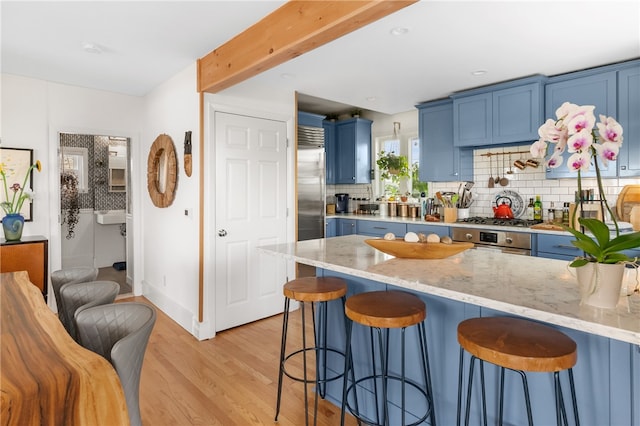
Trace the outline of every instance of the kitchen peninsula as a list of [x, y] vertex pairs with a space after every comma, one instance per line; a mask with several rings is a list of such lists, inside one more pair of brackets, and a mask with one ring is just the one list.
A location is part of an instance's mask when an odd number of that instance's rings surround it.
[[[260, 251], [273, 254], [287, 261], [293, 261], [317, 267], [317, 275], [339, 276], [347, 280], [350, 294], [388, 288], [404, 289], [420, 296], [427, 304], [427, 325], [432, 378], [436, 401], [436, 415], [439, 424], [455, 424], [459, 346], [456, 339], [457, 324], [467, 318], [478, 316], [513, 315], [549, 324], [568, 334], [578, 345], [578, 362], [574, 370], [578, 392], [578, 403], [582, 424], [640, 425], [640, 413], [636, 407], [640, 392], [640, 295], [622, 297], [616, 309], [604, 310], [580, 305], [577, 284], [565, 261], [513, 255], [491, 250], [475, 249], [441, 260], [396, 259], [372, 248], [365, 243], [366, 236], [348, 236], [261, 247]], [[533, 375], [529, 378], [536, 424], [554, 424], [552, 383], [548, 375]], [[505, 417], [510, 424], [526, 423], [518, 399], [509, 404]], [[508, 378], [507, 385], [516, 399], [521, 393], [520, 383], [513, 377]], [[345, 333], [338, 324], [332, 329], [333, 344], [340, 345]], [[340, 400], [341, 391], [334, 386], [328, 390], [328, 397], [336, 403]], [[490, 405], [491, 416], [495, 416], [495, 405]], [[332, 315], [337, 316], [342, 313], [335, 309]], [[488, 368], [492, 383], [494, 372]]]

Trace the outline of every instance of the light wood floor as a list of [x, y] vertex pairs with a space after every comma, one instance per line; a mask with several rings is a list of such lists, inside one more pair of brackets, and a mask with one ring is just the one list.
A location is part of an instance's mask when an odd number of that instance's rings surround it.
[[[198, 341], [158, 309], [157, 321], [149, 341], [143, 365], [140, 392], [140, 405], [142, 420], [145, 426], [208, 425], [270, 425], [295, 426], [304, 425], [304, 404], [303, 385], [285, 377], [283, 389], [283, 400], [278, 422], [274, 422], [282, 316], [276, 316], [217, 334], [215, 338], [205, 341]], [[323, 426], [340, 425], [340, 409], [328, 401], [320, 400], [317, 424]], [[296, 311], [290, 318], [290, 336], [300, 336], [300, 317]], [[151, 303], [141, 297], [132, 297], [117, 300]], [[309, 403], [313, 404], [313, 390], [309, 386]], [[297, 367], [288, 364], [288, 370], [295, 374]], [[346, 424], [355, 425], [355, 420], [348, 416]]]

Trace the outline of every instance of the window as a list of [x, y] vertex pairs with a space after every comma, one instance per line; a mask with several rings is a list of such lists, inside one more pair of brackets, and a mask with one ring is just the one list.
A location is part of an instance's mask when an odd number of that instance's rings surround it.
[[[399, 135], [376, 138], [374, 163], [376, 180], [375, 187], [376, 194], [386, 196], [403, 194], [409, 192], [415, 196], [419, 196], [420, 192], [426, 192], [426, 183], [418, 182], [419, 154], [420, 147], [418, 138], [416, 134], [409, 135], [398, 134]], [[388, 153], [392, 152], [397, 155], [402, 155], [406, 156], [410, 167], [411, 175], [409, 179], [403, 179], [398, 183], [390, 179], [381, 179], [381, 174], [376, 162], [381, 151]]]
[[73, 172], [78, 179], [78, 191], [81, 193], [88, 193], [88, 149], [80, 147], [61, 147], [60, 164], [60, 169], [61, 173], [68, 171]]

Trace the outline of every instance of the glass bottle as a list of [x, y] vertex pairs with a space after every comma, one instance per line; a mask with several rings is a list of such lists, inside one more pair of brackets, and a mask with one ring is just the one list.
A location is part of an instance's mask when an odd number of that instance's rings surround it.
[[540, 195], [536, 195], [536, 199], [534, 203], [534, 220], [542, 220], [542, 203], [540, 199]]
[[563, 206], [562, 215], [562, 223], [567, 226], [569, 226], [569, 209], [570, 203], [568, 202], [564, 202]]
[[526, 210], [526, 219], [529, 220], [533, 220], [534, 218], [534, 200], [535, 199], [531, 198], [529, 199], [529, 203]]

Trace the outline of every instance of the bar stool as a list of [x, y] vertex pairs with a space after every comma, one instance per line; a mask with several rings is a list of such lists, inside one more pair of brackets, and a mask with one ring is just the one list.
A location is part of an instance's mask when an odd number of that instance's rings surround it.
[[[427, 407], [423, 416], [410, 425], [420, 424], [428, 418], [431, 425], [436, 426], [435, 418], [434, 401], [431, 383], [425, 326], [426, 310], [425, 303], [415, 295], [402, 291], [375, 291], [357, 294], [347, 299], [345, 310], [348, 319], [347, 326], [346, 355], [341, 416], [341, 425], [344, 425], [346, 409], [360, 421], [370, 425], [406, 425], [405, 417], [407, 390], [413, 389], [413, 393], [424, 399]], [[371, 374], [356, 378], [354, 368], [352, 354], [352, 334], [353, 322], [369, 328], [370, 340]], [[406, 377], [405, 352], [405, 330], [409, 327], [417, 325], [417, 339], [420, 349], [418, 355], [423, 376], [423, 384], [419, 383]], [[400, 349], [394, 346], [394, 350], [399, 349], [401, 354], [399, 375], [394, 373], [389, 368], [390, 349], [389, 336], [390, 329], [400, 329]], [[399, 405], [394, 401], [390, 401], [389, 396], [398, 392], [390, 392], [390, 387], [399, 382], [400, 388], [400, 416], [390, 416], [390, 406]], [[371, 407], [368, 411], [375, 411], [375, 415], [359, 411], [358, 393], [369, 396], [363, 407]], [[373, 331], [377, 331], [379, 369], [376, 360], [376, 347]], [[348, 383], [347, 377], [351, 377], [351, 384]], [[353, 395], [353, 403], [349, 398]]]
[[577, 363], [577, 345], [570, 337], [555, 329], [532, 321], [509, 317], [483, 317], [465, 320], [459, 324], [457, 334], [460, 347], [457, 423], [460, 426], [461, 415], [463, 364], [464, 351], [468, 352], [471, 356], [467, 391], [465, 425], [469, 424], [470, 407], [475, 359], [480, 359], [480, 374], [482, 397], [482, 409], [484, 424], [487, 425], [487, 418], [484, 373], [484, 361], [488, 362], [500, 367], [498, 424], [503, 425], [504, 378], [505, 368], [514, 371], [521, 375], [529, 425], [534, 425], [527, 381], [525, 372], [542, 372], [553, 373], [555, 392], [556, 418], [557, 425], [568, 424], [568, 420], [561, 389], [559, 372], [564, 370], [568, 372], [575, 424], [579, 426], [579, 420], [572, 367]]
[[[304, 384], [305, 408], [305, 424], [308, 424], [308, 399], [307, 384], [315, 383], [314, 412], [314, 424], [316, 424], [318, 397], [325, 398], [326, 384], [342, 377], [342, 371], [327, 378], [327, 363], [329, 353], [344, 358], [344, 352], [327, 346], [327, 302], [342, 299], [342, 313], [344, 309], [345, 297], [347, 290], [347, 285], [344, 280], [336, 277], [304, 277], [287, 282], [282, 289], [285, 297], [278, 384], [278, 389], [275, 421], [278, 421], [282, 393], [283, 375]], [[290, 300], [299, 301], [301, 307], [302, 339], [302, 348], [286, 354]], [[307, 346], [305, 312], [305, 302], [311, 302], [314, 339], [313, 345]], [[293, 357], [301, 354], [303, 359], [303, 377], [296, 376], [286, 371], [286, 363]], [[316, 368], [314, 378], [309, 378], [307, 372], [307, 352], [314, 352]], [[317, 327], [314, 304], [318, 304], [318, 325]]]
[[63, 305], [63, 301], [60, 296], [60, 290], [64, 284], [95, 281], [99, 272], [98, 268], [92, 267], [73, 267], [54, 271], [51, 274], [51, 283], [56, 302], [56, 306], [59, 318], [68, 331], [72, 326], [73, 317], [67, 317], [66, 310]]

